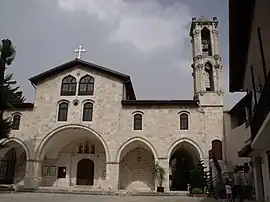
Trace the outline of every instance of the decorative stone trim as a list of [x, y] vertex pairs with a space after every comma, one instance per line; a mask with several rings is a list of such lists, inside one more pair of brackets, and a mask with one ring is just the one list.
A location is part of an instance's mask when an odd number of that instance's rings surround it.
[[195, 29], [193, 33], [195, 35], [193, 36], [198, 36], [200, 34], [200, 30], [196, 29]]
[[167, 160], [167, 157], [159, 157], [158, 160]]
[[221, 96], [225, 94], [224, 93], [222, 90], [218, 90], [217, 93], [220, 97]]
[[119, 162], [107, 162], [104, 164], [119, 164]]
[[214, 36], [218, 36], [218, 31], [216, 30], [212, 30], [213, 37]]
[[202, 55], [198, 55], [196, 56], [198, 60], [200, 60], [204, 57]]
[[198, 69], [203, 69], [203, 64], [199, 64], [197, 65]]
[[217, 54], [215, 54], [214, 57], [215, 60], [219, 60], [220, 58], [221, 57]]

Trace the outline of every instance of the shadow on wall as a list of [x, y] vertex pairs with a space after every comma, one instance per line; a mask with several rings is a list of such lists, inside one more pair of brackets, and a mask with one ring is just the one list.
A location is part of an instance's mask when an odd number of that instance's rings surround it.
[[[104, 180], [105, 182], [106, 174], [106, 168], [105, 161], [99, 161], [96, 159], [92, 159], [88, 156], [85, 158], [82, 157], [84, 156], [76, 153], [73, 157], [73, 162], [71, 170], [72, 171], [70, 174], [70, 164], [69, 160], [66, 164], [59, 164], [58, 159], [54, 160], [45, 160], [42, 169], [42, 173], [43, 177], [42, 186], [50, 187], [55, 186], [62, 186], [85, 185], [99, 187]], [[83, 162], [90, 162], [90, 164], [84, 164], [80, 164]], [[64, 165], [66, 166], [60, 166]]]
[[153, 191], [155, 188], [155, 179], [153, 173], [153, 169], [155, 161], [152, 153], [146, 149], [142, 148], [135, 148], [130, 151], [121, 159], [120, 164], [119, 181], [120, 179], [119, 187], [120, 189], [124, 189], [131, 190], [133, 189], [145, 191]]

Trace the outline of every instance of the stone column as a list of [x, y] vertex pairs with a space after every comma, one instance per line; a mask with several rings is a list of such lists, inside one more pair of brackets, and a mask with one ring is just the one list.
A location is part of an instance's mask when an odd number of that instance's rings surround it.
[[215, 90], [216, 92], [220, 91], [220, 72], [219, 65], [218, 65], [214, 67], [215, 69], [216, 76], [215, 77], [215, 82], [216, 86], [215, 84]]
[[164, 191], [166, 192], [170, 191], [169, 182], [169, 160], [166, 158], [158, 158], [159, 165], [163, 168], [164, 168], [165, 172], [165, 178], [163, 182]]
[[26, 171], [24, 179], [24, 187], [28, 189], [36, 188], [40, 186], [42, 180], [41, 173], [41, 162], [34, 160], [28, 160], [26, 166]]
[[195, 29], [193, 33], [194, 35], [194, 39], [193, 44], [194, 42], [194, 47], [195, 51], [193, 52], [195, 52], [195, 56], [200, 55], [202, 54], [202, 50], [201, 37], [201, 31], [200, 29], [196, 29], [196, 31]]
[[199, 92], [201, 93], [205, 91], [205, 83], [204, 72], [204, 68], [203, 64], [199, 64], [198, 67], [199, 67], [198, 72], [199, 70], [199, 77], [200, 87]]
[[197, 64], [196, 67], [195, 72], [196, 70], [195, 76], [196, 84], [195, 89], [196, 87], [196, 93], [199, 93], [201, 91], [201, 87], [200, 74], [200, 70]]
[[114, 190], [118, 190], [119, 178], [119, 162], [107, 162], [106, 165], [106, 187], [104, 187], [105, 189]]
[[212, 30], [211, 36], [213, 43], [213, 48], [214, 50], [213, 55], [217, 54], [218, 56], [219, 54], [219, 50], [218, 35], [218, 31], [214, 29], [215, 30]]

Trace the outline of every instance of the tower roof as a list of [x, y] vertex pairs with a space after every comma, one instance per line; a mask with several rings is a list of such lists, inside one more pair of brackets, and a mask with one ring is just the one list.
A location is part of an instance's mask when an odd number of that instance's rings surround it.
[[217, 17], [213, 17], [213, 19], [212, 20], [208, 18], [207, 18], [204, 16], [200, 16], [199, 18], [193, 17], [192, 19], [190, 31], [190, 36], [192, 36], [194, 28], [197, 26], [195, 25], [202, 25], [202, 24], [206, 25], [208, 24], [216, 26], [214, 27], [216, 28], [218, 24], [218, 20]]

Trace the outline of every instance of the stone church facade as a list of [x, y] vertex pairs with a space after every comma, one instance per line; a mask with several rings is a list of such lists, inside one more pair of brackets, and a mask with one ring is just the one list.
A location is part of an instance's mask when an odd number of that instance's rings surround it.
[[217, 20], [198, 19], [193, 18], [191, 25], [190, 35], [192, 39], [193, 53], [193, 62], [194, 98], [190, 100], [137, 100], [134, 91], [130, 76], [78, 59], [73, 60], [31, 78], [30, 80], [36, 91], [34, 103], [26, 103], [18, 105], [14, 110], [5, 112], [5, 116], [13, 118], [13, 129], [9, 138], [0, 142], [6, 146], [0, 150], [1, 165], [0, 170], [0, 184], [19, 184], [25, 187], [67, 187], [88, 186], [92, 189], [103, 190], [133, 190], [154, 191], [157, 185], [152, 171], [156, 162], [166, 170], [166, 177], [163, 184], [165, 191], [174, 190], [186, 190], [188, 180], [185, 176], [190, 169], [194, 168], [200, 159], [208, 166], [209, 158], [208, 152], [211, 148], [213, 141], [221, 141], [223, 136], [223, 99], [222, 84], [223, 72], [218, 47], [218, 41]]

